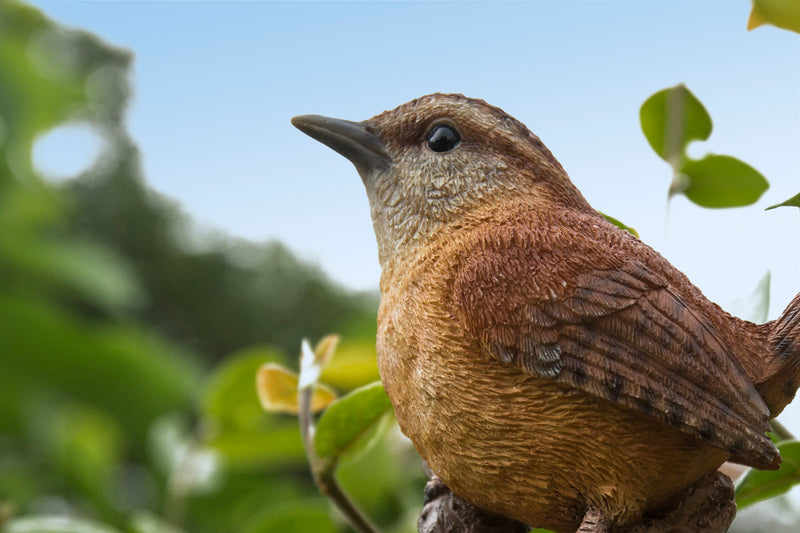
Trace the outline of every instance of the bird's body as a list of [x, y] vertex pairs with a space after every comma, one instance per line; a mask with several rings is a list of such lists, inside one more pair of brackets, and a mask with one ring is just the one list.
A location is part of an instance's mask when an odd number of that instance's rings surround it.
[[764, 468], [776, 468], [781, 456], [766, 436], [767, 422], [791, 400], [798, 385], [800, 330], [796, 298], [782, 320], [759, 326], [734, 318], [709, 301], [676, 269], [640, 240], [610, 224], [589, 206], [539, 139], [496, 107], [457, 95], [431, 95], [360, 123], [339, 123], [317, 117], [300, 117], [296, 125], [353, 160], [367, 187], [383, 270], [377, 344], [380, 373], [401, 427], [434, 472], [457, 494], [475, 506], [536, 526], [574, 532], [591, 508], [616, 527], [628, 525], [672, 504], [684, 490], [729, 459]]
[[[533, 227], [523, 236], [511, 212], [493, 213], [490, 222], [477, 220], [475, 225], [442, 234], [426, 255], [399, 262], [382, 277], [382, 303], [379, 315], [378, 347], [380, 371], [402, 428], [432, 468], [452, 490], [474, 504], [526, 523], [558, 531], [576, 531], [589, 503], [608, 512], [616, 523], [635, 521], [647, 510], [663, 507], [674, 496], [725, 461], [729, 454], [651, 417], [568, 385], [521, 371], [515, 364], [499, 364], [465, 325], [465, 310], [459, 295], [465, 269], [471, 268], [464, 250], [496, 251], [499, 260], [490, 267], [501, 291], [518, 283], [527, 263], [515, 264], [501, 259], [514, 249], [531, 250], [524, 240], [557, 233], [557, 228]], [[642, 245], [632, 237], [613, 231], [623, 247]], [[568, 288], [556, 282], [552, 287], [539, 287], [546, 299], [550, 289], [563, 293]], [[606, 220], [597, 219], [586, 222], [608, 231]], [[515, 215], [527, 218], [531, 213], [523, 209]], [[507, 222], [513, 236], [500, 229]]]

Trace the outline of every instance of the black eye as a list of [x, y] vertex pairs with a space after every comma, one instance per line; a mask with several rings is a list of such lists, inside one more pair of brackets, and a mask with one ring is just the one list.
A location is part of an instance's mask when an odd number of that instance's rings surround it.
[[435, 152], [446, 152], [451, 150], [459, 144], [461, 139], [459, 133], [452, 127], [448, 125], [440, 124], [431, 129], [427, 136], [427, 144], [430, 149]]

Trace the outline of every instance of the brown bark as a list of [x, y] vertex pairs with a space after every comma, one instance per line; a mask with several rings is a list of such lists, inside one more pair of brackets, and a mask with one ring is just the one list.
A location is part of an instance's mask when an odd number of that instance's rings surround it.
[[[661, 515], [647, 517], [639, 524], [622, 528], [606, 527], [601, 516], [590, 516], [589, 522], [598, 525], [599, 529], [585, 529], [591, 531], [618, 533], [684, 533], [689, 531], [699, 533], [723, 533], [727, 531], [736, 514], [733, 485], [730, 478], [718, 471], [703, 478], [694, 486], [688, 490], [677, 506]], [[425, 503], [418, 522], [418, 533], [525, 533], [530, 529], [527, 525], [504, 517], [486, 512], [471, 505], [455, 494], [436, 476], [426, 468], [430, 480], [425, 488]], [[586, 527], [586, 519], [581, 527]]]
[[498, 515], [492, 514], [471, 505], [455, 494], [436, 476], [428, 471], [430, 479], [425, 488], [425, 504], [421, 512], [418, 522], [418, 533], [526, 533], [530, 528], [526, 525], [511, 519]]

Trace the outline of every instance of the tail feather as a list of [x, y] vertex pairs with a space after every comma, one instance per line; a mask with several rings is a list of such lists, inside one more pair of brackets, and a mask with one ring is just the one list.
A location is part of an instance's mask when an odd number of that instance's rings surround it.
[[767, 404], [770, 410], [771, 417], [777, 416], [794, 398], [800, 382], [800, 293], [790, 303], [779, 319], [764, 325], [769, 328], [768, 345], [770, 352], [767, 359], [771, 368], [770, 373], [765, 380], [757, 385], [757, 389]]
[[800, 354], [800, 296], [798, 294], [785, 310], [783, 314], [776, 322], [770, 338], [770, 342], [774, 356], [786, 359]]

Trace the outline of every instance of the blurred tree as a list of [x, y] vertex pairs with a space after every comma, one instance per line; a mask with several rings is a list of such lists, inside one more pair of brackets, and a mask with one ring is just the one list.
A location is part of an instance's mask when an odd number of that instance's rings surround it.
[[[140, 292], [121, 261], [101, 247], [63, 232], [63, 206], [59, 196], [36, 174], [30, 158], [34, 137], [62, 121], [79, 118], [102, 130], [115, 130], [119, 116], [107, 103], [113, 100], [106, 94], [93, 97], [83, 87], [106, 75], [109, 81], [119, 81], [116, 73], [128, 67], [130, 55], [100, 45], [88, 34], [67, 34], [52, 26], [37, 11], [13, 2], [1, 2], [0, 9], [0, 122], [4, 134], [0, 138], [0, 291], [0, 342], [3, 367], [2, 379], [9, 385], [0, 389], [27, 395], [34, 389], [64, 392], [96, 404], [122, 417], [140, 438], [151, 420], [162, 410], [183, 405], [191, 398], [191, 378], [197, 372], [168, 345], [132, 325], [86, 320], [64, 302], [79, 301], [110, 313], [119, 313], [137, 301]], [[32, 403], [15, 400], [4, 403], [2, 421], [23, 423], [23, 411]], [[71, 55], [71, 65], [58, 64], [54, 74], [55, 59], [46, 54], [54, 50]], [[132, 378], [143, 378], [153, 385], [146, 396], [140, 392]], [[98, 370], [98, 360], [107, 365]], [[95, 379], [99, 370], [103, 380]]]
[[330, 331], [346, 331], [374, 338], [378, 294], [353, 294], [331, 283], [320, 270], [301, 262], [283, 245], [277, 242], [258, 245], [239, 240], [201, 235], [198, 244], [190, 245], [191, 222], [175, 204], [147, 188], [142, 182], [136, 150], [128, 150], [116, 160], [116, 169], [110, 173], [102, 166], [65, 185], [74, 204], [71, 219], [75, 233], [104, 244], [126, 259], [140, 281], [147, 299], [136, 315], [175, 340], [189, 346], [215, 361], [232, 351], [257, 343], [274, 345], [290, 352], [296, 351], [302, 336], [319, 337]]
[[[264, 361], [287, 360], [283, 351], [262, 347], [267, 344], [295, 352], [301, 335], [319, 336], [333, 328], [362, 341], [351, 344], [339, 366], [332, 365], [331, 382], [349, 389], [375, 379], [374, 349], [376, 294], [352, 294], [328, 281], [320, 270], [300, 262], [280, 243], [257, 245], [198, 232], [175, 204], [147, 188], [141, 174], [139, 154], [126, 129], [124, 117], [129, 94], [128, 71], [133, 55], [105, 44], [86, 32], [64, 29], [20, 1], [0, 0], [0, 531], [11, 513], [7, 531], [123, 531], [134, 533], [257, 531], [287, 531], [313, 508], [319, 527], [334, 530], [325, 505], [307, 474], [296, 424], [290, 417], [271, 417], [260, 410], [254, 386], [255, 369]], [[42, 178], [31, 157], [36, 138], [64, 124], [86, 124], [104, 140], [103, 152], [93, 166], [73, 180], [55, 185]], [[394, 519], [404, 511], [399, 498], [379, 498], [375, 495], [409, 494], [397, 488], [398, 467], [386, 447], [366, 462], [375, 479], [365, 484], [355, 468], [351, 484], [365, 486], [372, 497], [371, 512]], [[208, 377], [201, 369], [226, 357]]]
[[190, 407], [199, 373], [180, 349], [128, 321], [100, 321], [76, 311], [76, 304], [111, 315], [123, 313], [137, 302], [141, 292], [121, 260], [98, 245], [65, 232], [63, 202], [54, 189], [37, 175], [30, 154], [36, 136], [65, 121], [85, 121], [103, 135], [114, 135], [118, 131], [127, 84], [124, 78], [131, 54], [103, 46], [91, 35], [60, 30], [35, 10], [16, 2], [0, 1], [0, 368], [0, 499], [8, 500], [21, 510], [92, 509], [94, 515], [118, 523], [120, 499], [147, 500], [152, 476], [145, 476], [141, 488], [123, 496], [114, 490], [121, 475], [143, 457], [150, 424], [165, 412]]

